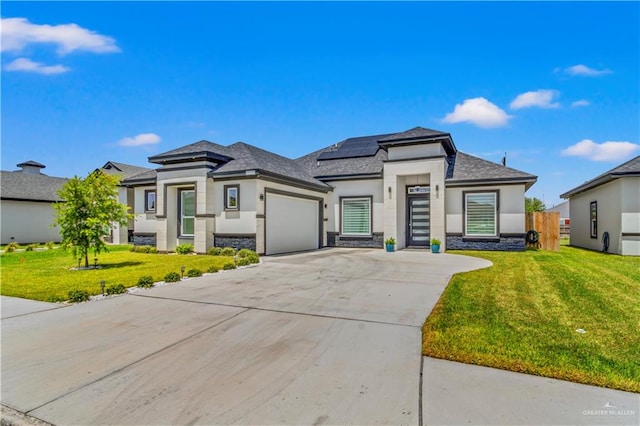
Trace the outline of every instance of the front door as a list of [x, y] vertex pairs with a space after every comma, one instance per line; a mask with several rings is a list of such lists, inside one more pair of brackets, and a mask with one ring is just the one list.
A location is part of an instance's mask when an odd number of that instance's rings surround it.
[[428, 247], [430, 244], [430, 208], [429, 195], [412, 196], [408, 196], [407, 201], [408, 208], [407, 233], [407, 246], [421, 246]]

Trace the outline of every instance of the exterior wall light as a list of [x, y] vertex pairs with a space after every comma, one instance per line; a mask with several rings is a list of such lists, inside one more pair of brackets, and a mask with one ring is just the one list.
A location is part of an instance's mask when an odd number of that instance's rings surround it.
[[389, 199], [391, 199], [392, 195], [392, 188], [390, 185], [388, 188]]
[[259, 196], [260, 201], [264, 201], [264, 195], [262, 192]]
[[436, 191], [436, 198], [439, 198], [439, 186], [437, 183], [435, 187]]

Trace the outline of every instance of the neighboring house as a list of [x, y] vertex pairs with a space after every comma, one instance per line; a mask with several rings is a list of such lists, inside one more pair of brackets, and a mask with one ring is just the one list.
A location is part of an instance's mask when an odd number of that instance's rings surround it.
[[122, 185], [133, 192], [133, 236], [134, 244], [155, 244], [160, 251], [173, 251], [178, 244], [193, 243], [197, 252], [205, 252], [212, 246], [246, 247], [261, 253], [272, 254], [315, 249], [326, 246], [382, 248], [385, 238], [396, 237], [398, 247], [428, 247], [431, 238], [442, 239], [442, 249], [525, 250], [525, 228], [524, 193], [537, 180], [536, 176], [481, 159], [458, 151], [449, 133], [417, 127], [405, 132], [352, 138], [294, 160], [240, 142], [227, 146], [201, 141], [150, 157], [149, 161], [161, 167], [124, 178]]
[[67, 178], [50, 177], [40, 171], [46, 166], [32, 160], [17, 165], [22, 170], [14, 171], [1, 171], [0, 194], [0, 225], [1, 243], [6, 244], [11, 242], [26, 243], [46, 242], [50, 241], [59, 242], [61, 238], [58, 227], [51, 228], [54, 218], [53, 202], [61, 201], [57, 193], [66, 182]]
[[571, 231], [570, 237], [571, 245], [596, 250], [603, 250], [605, 241], [605, 232], [608, 237], [608, 252], [624, 255], [640, 255], [640, 155], [561, 195], [565, 199], [569, 199], [570, 205]]
[[[151, 169], [112, 161], [108, 161], [100, 170], [111, 175], [117, 175], [122, 181], [136, 175], [147, 172], [152, 171]], [[130, 220], [127, 227], [122, 227], [115, 225], [111, 230], [110, 234], [106, 238], [107, 241], [115, 244], [126, 244], [133, 241], [133, 237], [135, 218]], [[130, 207], [129, 212], [133, 213], [135, 201], [133, 188], [121, 185], [119, 189], [118, 201]]]
[[566, 201], [545, 210], [545, 212], [556, 212], [560, 213], [559, 219], [560, 231], [560, 237], [569, 237], [570, 231], [570, 205], [569, 201]]

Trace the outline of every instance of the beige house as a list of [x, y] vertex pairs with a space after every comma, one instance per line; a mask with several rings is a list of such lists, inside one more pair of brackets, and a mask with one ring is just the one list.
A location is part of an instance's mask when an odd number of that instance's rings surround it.
[[315, 249], [327, 246], [382, 248], [385, 238], [395, 237], [399, 249], [407, 247], [429, 247], [431, 238], [441, 239], [443, 249], [524, 250], [524, 193], [537, 180], [536, 176], [481, 159], [458, 151], [449, 133], [417, 127], [404, 132], [350, 138], [294, 160], [240, 142], [227, 146], [201, 141], [150, 157], [148, 161], [160, 167], [124, 178], [122, 191], [135, 216], [130, 232], [134, 243], [155, 245], [160, 251], [173, 251], [178, 244], [194, 244], [196, 252], [205, 252], [212, 246], [247, 247], [265, 255]]
[[34, 161], [27, 161], [17, 165], [21, 169], [16, 171], [1, 171], [0, 207], [0, 224], [1, 244], [16, 242], [23, 244], [46, 242], [50, 241], [59, 242], [61, 238], [59, 228], [51, 227], [54, 217], [53, 203], [61, 201], [57, 193], [68, 179], [48, 176], [40, 171], [47, 166]]
[[640, 255], [640, 155], [600, 175], [561, 195], [562, 198], [569, 199], [571, 227], [570, 234], [571, 245], [584, 248], [624, 255]]

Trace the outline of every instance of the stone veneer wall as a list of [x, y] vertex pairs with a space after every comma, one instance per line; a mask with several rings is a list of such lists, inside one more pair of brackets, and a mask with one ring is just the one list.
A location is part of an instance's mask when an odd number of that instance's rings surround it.
[[157, 238], [155, 233], [134, 233], [133, 236], [133, 242], [132, 240], [134, 246], [142, 246], [146, 245], [156, 247]]
[[256, 252], [256, 236], [218, 236], [214, 235], [214, 247], [218, 247], [222, 248], [227, 247], [232, 247], [238, 249], [249, 249]]
[[460, 236], [454, 236], [448, 235], [446, 239], [446, 244], [447, 250], [474, 250], [497, 251], [524, 251], [526, 248], [525, 237], [524, 233], [520, 236], [509, 235], [508, 237], [502, 236], [498, 239], [473, 239]]
[[365, 248], [384, 248], [384, 237], [383, 233], [373, 233], [372, 237], [342, 237], [336, 232], [327, 232], [327, 246], [332, 247], [342, 247]]

